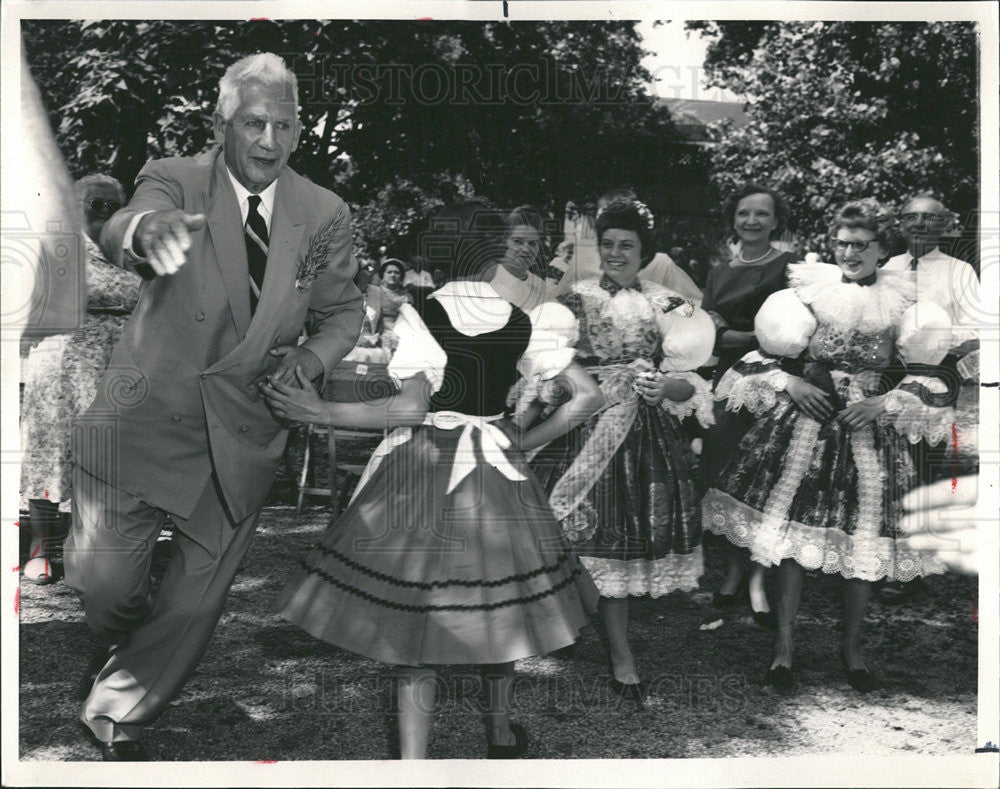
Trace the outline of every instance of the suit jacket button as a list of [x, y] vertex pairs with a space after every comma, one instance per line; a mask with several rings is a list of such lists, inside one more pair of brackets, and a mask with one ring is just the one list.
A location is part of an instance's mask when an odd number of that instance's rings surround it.
[[243, 433], [247, 432], [249, 428], [248, 427], [248, 426], [244, 424], [239, 426], [238, 431], [239, 429], [239, 432]]
[[180, 422], [182, 418], [180, 415], [175, 413], [171, 415], [170, 419], [174, 422]]
[[203, 374], [199, 375], [202, 380], [206, 380], [208, 377], [208, 375], [203, 373]]
[[205, 318], [205, 313], [202, 311], [198, 311], [195, 316], [196, 321], [203, 321]]

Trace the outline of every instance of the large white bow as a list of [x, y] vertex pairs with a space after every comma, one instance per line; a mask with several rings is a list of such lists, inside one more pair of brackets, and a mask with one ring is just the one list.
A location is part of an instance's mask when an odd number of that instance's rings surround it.
[[463, 430], [457, 446], [447, 490], [449, 494], [477, 467], [476, 453], [473, 440], [473, 434], [475, 430], [479, 431], [480, 448], [483, 458], [487, 462], [508, 479], [515, 481], [522, 481], [528, 479], [509, 462], [503, 450], [511, 446], [510, 438], [492, 422], [502, 417], [482, 417], [447, 411], [442, 411], [426, 415], [424, 423], [443, 430], [451, 430], [461, 426]]

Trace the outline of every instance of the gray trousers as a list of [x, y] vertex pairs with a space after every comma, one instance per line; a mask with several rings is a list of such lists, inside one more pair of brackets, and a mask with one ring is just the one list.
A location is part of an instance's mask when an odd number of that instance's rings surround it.
[[169, 563], [155, 598], [151, 599], [150, 567], [154, 547], [168, 514], [76, 468], [73, 481], [74, 501], [73, 525], [63, 550], [67, 584], [81, 595], [88, 625], [101, 638], [115, 645], [111, 657], [99, 673], [82, 712], [82, 720], [101, 741], [138, 740], [144, 727], [155, 719], [176, 696], [203, 656], [220, 615], [230, 586], [252, 536], [259, 512], [234, 526], [227, 517], [212, 481], [207, 484], [189, 519], [171, 518], [175, 525]]

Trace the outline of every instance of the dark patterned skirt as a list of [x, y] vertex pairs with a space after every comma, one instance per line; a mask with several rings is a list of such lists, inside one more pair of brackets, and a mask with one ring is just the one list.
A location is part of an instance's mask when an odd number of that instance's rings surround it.
[[519, 452], [505, 448], [502, 455], [524, 480], [510, 479], [484, 459], [478, 436], [474, 438], [475, 464], [472, 472], [447, 494], [462, 429], [414, 428], [411, 439], [399, 444], [399, 430], [376, 453], [353, 501], [307, 556], [279, 598], [282, 616], [321, 640], [368, 657], [393, 664], [418, 665], [499, 663], [547, 653], [572, 644], [596, 607], [597, 589], [562, 535], [541, 488]]
[[[694, 589], [703, 570], [697, 461], [677, 419], [660, 407], [641, 402], [634, 406], [635, 414], [619, 446], [609, 445], [610, 458], [593, 447], [604, 413], [595, 416], [543, 450], [531, 462], [547, 492], [557, 497], [569, 476], [581, 475], [587, 491], [570, 503], [570, 510], [561, 517], [562, 528], [604, 596], [615, 597], [650, 595], [656, 598], [675, 590]], [[604, 466], [598, 472], [591, 461], [579, 464], [580, 452], [594, 454], [594, 460]]]
[[[772, 410], [758, 418], [702, 503], [705, 528], [722, 535], [736, 545], [750, 548], [752, 559], [770, 567], [790, 557], [804, 567], [870, 581], [883, 579], [906, 581], [919, 576], [943, 571], [943, 566], [925, 554], [897, 548], [897, 524], [902, 514], [899, 501], [916, 483], [916, 473], [906, 441], [884, 419], [852, 432], [835, 420], [824, 426], [807, 416], [782, 393]], [[849, 402], [849, 377], [840, 377], [841, 395]]]

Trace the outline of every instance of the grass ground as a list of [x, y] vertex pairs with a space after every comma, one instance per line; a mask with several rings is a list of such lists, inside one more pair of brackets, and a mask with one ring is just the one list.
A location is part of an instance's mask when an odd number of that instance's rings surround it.
[[[868, 661], [882, 680], [882, 688], [865, 697], [846, 686], [838, 659], [840, 602], [837, 578], [807, 578], [799, 617], [796, 695], [784, 698], [762, 683], [770, 654], [770, 635], [756, 628], [746, 609], [717, 631], [701, 632], [697, 625], [722, 575], [722, 549], [709, 544], [701, 591], [634, 601], [631, 631], [641, 673], [652, 688], [649, 703], [642, 712], [608, 693], [605, 649], [596, 627], [589, 628], [571, 658], [538, 657], [517, 663], [516, 716], [532, 735], [531, 758], [663, 758], [829, 754], [867, 755], [968, 754], [976, 747], [977, 626], [974, 620], [977, 580], [954, 575], [930, 578], [919, 596], [895, 609], [873, 601], [865, 625]], [[176, 760], [279, 760], [382, 759], [391, 756], [390, 675], [385, 666], [318, 642], [274, 616], [273, 601], [296, 560], [325, 528], [329, 516], [322, 499], [311, 499], [312, 508], [296, 517], [287, 480], [279, 479], [206, 656], [180, 696], [147, 732], [152, 758]], [[76, 594], [60, 583], [44, 587], [22, 585], [20, 603], [20, 759], [25, 760], [93, 760], [99, 755], [78, 729], [75, 688], [90, 650], [90, 638]], [[474, 669], [458, 666], [443, 671], [440, 710], [429, 751], [432, 758], [480, 758], [485, 752]]]

